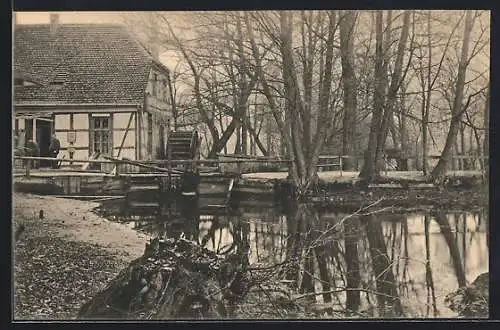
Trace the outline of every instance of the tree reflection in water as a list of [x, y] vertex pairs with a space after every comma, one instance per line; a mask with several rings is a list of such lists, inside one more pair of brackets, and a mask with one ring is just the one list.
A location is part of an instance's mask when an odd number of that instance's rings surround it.
[[439, 210], [433, 212], [433, 216], [440, 228], [442, 234], [448, 246], [459, 288], [467, 285], [464, 266], [462, 263], [458, 246], [456, 239], [452, 232], [450, 224], [446, 215], [443, 211]]
[[[483, 253], [481, 246], [487, 219], [484, 215], [473, 217], [461, 213], [456, 228], [460, 233], [455, 234], [450, 224], [449, 215], [443, 211], [435, 211], [431, 214], [375, 214], [355, 215], [323, 213], [307, 204], [295, 205], [279, 215], [273, 210], [245, 211], [240, 214], [214, 214], [202, 221], [192, 202], [180, 207], [181, 214], [149, 222], [149, 226], [157, 233], [170, 237], [177, 237], [181, 234], [215, 251], [249, 256], [248, 262], [271, 265], [288, 261], [281, 274], [283, 283], [291, 283], [290, 288], [295, 294], [296, 301], [301, 301], [310, 309], [322, 311], [317, 315], [395, 317], [425, 317], [445, 315], [450, 317], [450, 312], [445, 310], [442, 297], [456, 288], [449, 286], [448, 276], [456, 278], [459, 287], [466, 285], [466, 275], [486, 270], [487, 262], [480, 258], [472, 264], [471, 253]], [[469, 266], [465, 268], [466, 255], [469, 254]], [[469, 220], [476, 222], [468, 227]], [[473, 240], [477, 250], [472, 250]], [[443, 243], [449, 248], [443, 250]], [[451, 260], [450, 266], [444, 261]], [[148, 222], [140, 222], [141, 227]]]
[[425, 262], [426, 270], [426, 277], [427, 299], [427, 309], [426, 314], [429, 315], [430, 311], [430, 307], [432, 304], [433, 311], [433, 315], [436, 317], [438, 314], [436, 303], [436, 297], [433, 278], [432, 273], [431, 261], [430, 252], [430, 240], [429, 227], [430, 217], [426, 215], [424, 218], [424, 228], [425, 242], [426, 258]]
[[358, 217], [353, 217], [344, 221], [345, 258], [347, 267], [346, 268], [347, 289], [346, 298], [346, 310], [355, 312], [359, 310], [361, 302], [360, 293], [359, 289], [361, 280], [360, 275], [358, 249], [360, 222]]
[[387, 248], [383, 233], [381, 219], [373, 215], [369, 215], [362, 217], [366, 230], [373, 272], [375, 279], [377, 291], [376, 295], [377, 297], [379, 315], [384, 317], [389, 316], [393, 316], [398, 317], [403, 316], [403, 308], [398, 293], [397, 286], [393, 270], [393, 265], [387, 253]]

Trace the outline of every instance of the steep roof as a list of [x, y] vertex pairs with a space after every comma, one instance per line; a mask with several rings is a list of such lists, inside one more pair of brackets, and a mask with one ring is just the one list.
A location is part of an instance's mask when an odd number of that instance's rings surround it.
[[64, 104], [113, 103], [121, 104], [142, 102], [152, 63], [152, 59], [123, 27], [118, 25], [72, 24], [60, 24], [55, 33], [51, 33], [50, 25], [19, 25], [15, 27], [14, 44], [14, 77], [28, 79], [36, 84], [32, 86], [15, 87], [14, 97], [16, 104]]

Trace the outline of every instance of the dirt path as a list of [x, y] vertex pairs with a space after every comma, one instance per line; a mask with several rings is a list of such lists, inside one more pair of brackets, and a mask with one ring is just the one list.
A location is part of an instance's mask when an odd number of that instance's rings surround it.
[[[142, 255], [148, 237], [126, 226], [111, 222], [96, 215], [91, 211], [98, 204], [89, 202], [25, 194], [13, 193], [13, 226], [14, 230], [22, 224], [25, 228], [14, 248], [14, 319], [71, 319], [75, 317], [81, 305], [101, 290], [132, 260]], [[40, 211], [44, 212], [40, 219]]]
[[[127, 262], [140, 256], [143, 252], [147, 236], [128, 227], [102, 218], [93, 213], [92, 209], [98, 206], [98, 203], [45, 196], [14, 193], [13, 198], [13, 211], [14, 221], [18, 222], [19, 218], [24, 219], [27, 234], [30, 230], [37, 230], [37, 225], [43, 224], [43, 229], [58, 237], [68, 240], [96, 244]], [[43, 220], [39, 219], [40, 210], [43, 210]]]

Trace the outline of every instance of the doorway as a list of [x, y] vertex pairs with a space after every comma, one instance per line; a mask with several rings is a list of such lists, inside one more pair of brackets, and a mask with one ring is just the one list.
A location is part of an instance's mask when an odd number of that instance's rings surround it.
[[[52, 122], [47, 120], [37, 120], [36, 125], [36, 140], [40, 150], [40, 157], [50, 157], [49, 148], [51, 140], [52, 126]], [[43, 160], [39, 162], [41, 167], [47, 167], [51, 166], [51, 162], [47, 160]]]

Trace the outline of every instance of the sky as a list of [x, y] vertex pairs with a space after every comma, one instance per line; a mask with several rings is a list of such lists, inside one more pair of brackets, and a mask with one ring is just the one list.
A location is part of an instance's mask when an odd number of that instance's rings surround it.
[[[64, 24], [73, 23], [121, 23], [121, 18], [124, 13], [122, 12], [52, 12], [54, 13], [58, 13], [60, 18], [60, 22]], [[50, 22], [50, 16], [51, 12], [16, 12], [17, 24], [46, 24]]]

